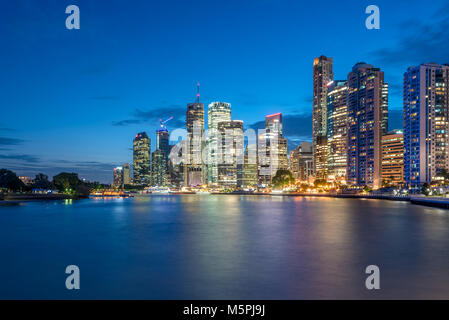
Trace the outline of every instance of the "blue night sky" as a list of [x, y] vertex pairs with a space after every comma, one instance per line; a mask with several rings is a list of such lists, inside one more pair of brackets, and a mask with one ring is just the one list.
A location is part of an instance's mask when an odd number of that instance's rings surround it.
[[[390, 129], [402, 127], [402, 75], [408, 66], [426, 62], [449, 63], [449, 7], [445, 1], [355, 1], [208, 0], [204, 1], [127, 1], [17, 0], [3, 2], [0, 14], [1, 63], [0, 82], [0, 165], [23, 175], [33, 175], [42, 172], [52, 176], [62, 171], [78, 172], [82, 178], [111, 182], [113, 167], [132, 160], [132, 140], [137, 132], [145, 131], [150, 135], [153, 149], [159, 118], [175, 117], [167, 127], [171, 129], [184, 126], [186, 103], [194, 101], [197, 81], [201, 82], [201, 101], [207, 105], [213, 101], [231, 102], [233, 119], [245, 120], [245, 127], [258, 127], [268, 113], [283, 112], [285, 131], [291, 149], [299, 142], [311, 139], [312, 81], [313, 58], [323, 54], [334, 58], [335, 79], [345, 79], [352, 66], [359, 61], [364, 61], [382, 69], [390, 86]], [[71, 4], [79, 5], [81, 15], [81, 30], [65, 29], [65, 7]], [[380, 7], [381, 30], [365, 29], [365, 8], [372, 3]]]

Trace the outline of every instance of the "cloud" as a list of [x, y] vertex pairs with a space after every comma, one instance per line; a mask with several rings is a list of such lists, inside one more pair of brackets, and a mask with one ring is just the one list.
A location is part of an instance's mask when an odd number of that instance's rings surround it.
[[17, 160], [31, 163], [35, 163], [40, 161], [38, 157], [33, 156], [33, 155], [22, 154], [20, 155], [0, 155], [0, 159], [11, 160]]
[[[449, 6], [447, 5], [438, 11], [438, 14], [433, 17], [431, 22], [419, 22], [414, 19], [398, 25], [399, 33], [398, 41], [396, 41], [397, 45], [391, 48], [382, 48], [372, 52], [377, 58], [380, 64], [386, 64], [396, 66], [402, 66], [405, 64], [414, 65], [426, 62], [449, 63], [449, 43], [447, 35], [447, 30], [449, 30]], [[407, 32], [403, 32], [406, 27]]]
[[4, 127], [1, 126], [1, 123], [0, 125], [0, 131], [4, 131], [11, 132], [16, 130], [10, 128]]
[[186, 109], [178, 105], [170, 105], [163, 107], [156, 107], [148, 111], [144, 111], [140, 109], [136, 109], [133, 113], [133, 118], [115, 121], [111, 124], [114, 126], [125, 126], [144, 123], [159, 123], [160, 118], [164, 119], [168, 118], [172, 116], [174, 120], [168, 121], [166, 125], [173, 128], [183, 127], [185, 124], [184, 120]]
[[134, 119], [126, 119], [128, 120], [115, 121], [111, 124], [114, 126], [126, 126], [135, 124], [139, 124], [143, 122], [142, 120]]
[[80, 74], [89, 76], [94, 75], [94, 76], [106, 74], [109, 72], [112, 66], [112, 64], [110, 63], [97, 63], [99, 64], [94, 64], [86, 67], [83, 69], [81, 69]]
[[21, 144], [26, 141], [24, 140], [15, 138], [1, 137], [0, 138], [0, 145], [17, 145]]
[[304, 102], [310, 104], [314, 103], [313, 102], [313, 95], [308, 95], [310, 96], [304, 97]]
[[91, 98], [92, 100], [96, 100], [113, 101], [117, 101], [121, 99], [119, 96], [96, 96]]

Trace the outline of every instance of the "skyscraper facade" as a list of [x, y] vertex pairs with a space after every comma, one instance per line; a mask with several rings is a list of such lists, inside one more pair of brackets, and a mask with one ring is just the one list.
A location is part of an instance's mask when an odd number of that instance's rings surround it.
[[231, 121], [231, 104], [224, 102], [212, 102], [208, 108], [208, 147], [207, 145], [208, 154], [207, 161], [208, 183], [213, 185], [218, 183], [218, 162], [222, 159], [221, 150], [221, 146], [219, 143], [220, 134], [218, 131], [218, 123], [225, 121]]
[[122, 165], [123, 171], [123, 184], [128, 185], [132, 184], [131, 183], [131, 173], [130, 164], [126, 163]]
[[294, 179], [297, 179], [303, 181], [309, 181], [313, 176], [313, 159], [312, 144], [309, 142], [302, 142], [296, 149], [291, 151], [290, 156], [290, 169], [292, 173]]
[[436, 180], [440, 180], [444, 170], [449, 170], [449, 117], [449, 66], [430, 63], [408, 68], [404, 75], [404, 146], [405, 150], [404, 159], [404, 178], [406, 183], [413, 187], [418, 187], [424, 183], [429, 183]]
[[167, 176], [167, 166], [165, 153], [161, 150], [160, 149], [156, 149], [152, 154], [152, 185], [160, 187], [161, 186], [166, 186], [168, 185]]
[[399, 185], [403, 183], [404, 179], [404, 143], [403, 134], [401, 130], [395, 130], [385, 135], [382, 136], [382, 185], [386, 186], [389, 185]]
[[169, 145], [169, 158], [167, 166], [168, 168], [169, 184], [175, 187], [179, 187], [183, 185], [184, 181], [184, 170], [182, 160], [182, 148], [176, 145]]
[[282, 114], [280, 113], [270, 115], [266, 116], [265, 123], [265, 129], [267, 133], [271, 133], [281, 136], [283, 135], [283, 133]]
[[258, 160], [259, 180], [261, 184], [267, 185], [271, 184], [272, 179], [279, 169], [288, 169], [287, 140], [282, 135], [282, 113], [278, 113], [266, 116], [265, 125], [265, 132], [258, 136]]
[[222, 160], [218, 162], [218, 184], [222, 186], [237, 187], [237, 165], [244, 162], [243, 155], [244, 148], [243, 133], [243, 121], [239, 120], [231, 120], [229, 121], [222, 121], [218, 123], [217, 128], [220, 136], [219, 139], [219, 146], [221, 149]]
[[122, 167], [117, 167], [113, 169], [113, 186], [114, 188], [118, 188], [122, 187], [123, 183], [123, 172]]
[[318, 179], [326, 179], [327, 175], [327, 90], [327, 86], [333, 79], [333, 58], [329, 58], [325, 56], [321, 56], [314, 59], [313, 68], [313, 142], [314, 164], [314, 170], [315, 174]]
[[346, 183], [347, 151], [347, 94], [348, 90], [346, 81], [339, 80], [335, 80], [328, 85], [327, 104], [327, 142], [328, 146], [327, 167], [327, 179], [331, 181], [337, 181], [342, 183]]
[[151, 168], [150, 151], [151, 145], [150, 139], [145, 132], [142, 132], [137, 134], [133, 142], [133, 176], [135, 184], [149, 186], [147, 185], [151, 185]]
[[238, 179], [237, 183], [238, 187], [243, 188], [256, 188], [258, 183], [258, 175], [257, 152], [257, 144], [248, 144], [244, 156], [244, 163], [237, 163], [237, 179]]
[[206, 172], [202, 157], [204, 126], [204, 104], [199, 102], [199, 91], [197, 97], [197, 101], [194, 103], [190, 103], [187, 105], [186, 118], [186, 122], [188, 150], [185, 155], [183, 155], [186, 162], [183, 166], [184, 168], [184, 184], [187, 186], [195, 186], [203, 184], [205, 182]]
[[388, 110], [389, 102], [388, 104], [389, 98], [389, 87], [388, 83], [384, 82], [382, 89], [382, 135], [384, 135], [388, 134], [389, 130], [388, 125], [389, 127], [389, 121]]
[[165, 157], [165, 161], [167, 164], [169, 152], [169, 131], [165, 128], [159, 128], [156, 132], [156, 149], [161, 150], [163, 153]]
[[371, 65], [364, 63], [357, 63], [349, 74], [347, 82], [348, 90], [348, 149], [347, 172], [347, 181], [348, 185], [367, 186], [375, 189], [381, 187], [381, 150], [382, 128], [382, 93], [384, 85], [384, 74], [379, 68], [375, 68]]

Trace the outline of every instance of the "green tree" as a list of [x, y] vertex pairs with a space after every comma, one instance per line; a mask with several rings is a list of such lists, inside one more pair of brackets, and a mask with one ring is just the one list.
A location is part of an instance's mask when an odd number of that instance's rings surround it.
[[61, 192], [68, 193], [74, 193], [77, 187], [81, 186], [84, 183], [78, 178], [78, 174], [74, 173], [69, 173], [63, 172], [53, 177], [53, 183], [57, 189]]
[[42, 173], [40, 173], [35, 176], [33, 187], [33, 188], [44, 189], [50, 189], [53, 187], [51, 182], [49, 181], [48, 176]]
[[4, 188], [8, 190], [15, 191], [20, 191], [26, 189], [24, 183], [19, 179], [15, 173], [9, 170], [5, 169], [0, 169], [0, 188]]
[[292, 173], [288, 170], [280, 169], [275, 173], [277, 174], [273, 177], [272, 182], [273, 186], [277, 188], [282, 188], [289, 185], [294, 183], [294, 179]]
[[428, 183], [424, 183], [422, 186], [421, 191], [421, 193], [427, 196], [430, 194], [430, 190], [429, 185]]
[[324, 179], [316, 179], [314, 183], [314, 186], [317, 187], [322, 187], [326, 185], [327, 181]]

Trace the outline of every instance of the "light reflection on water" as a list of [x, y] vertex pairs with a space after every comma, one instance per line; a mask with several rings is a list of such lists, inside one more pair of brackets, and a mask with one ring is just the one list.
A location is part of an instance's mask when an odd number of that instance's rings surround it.
[[[449, 211], [390, 201], [322, 198], [221, 195], [158, 195], [128, 199], [95, 199], [67, 202], [31, 202], [21, 206], [0, 208], [0, 253], [3, 258], [0, 267], [0, 298], [67, 298], [218, 299], [410, 298], [449, 298], [449, 232]], [[65, 265], [76, 264], [81, 268], [81, 290], [77, 292], [65, 290]], [[365, 289], [365, 267], [371, 264], [379, 265], [381, 272], [381, 290], [374, 292]]]

